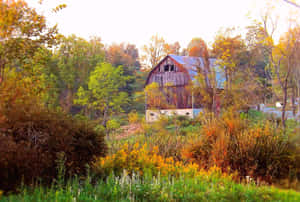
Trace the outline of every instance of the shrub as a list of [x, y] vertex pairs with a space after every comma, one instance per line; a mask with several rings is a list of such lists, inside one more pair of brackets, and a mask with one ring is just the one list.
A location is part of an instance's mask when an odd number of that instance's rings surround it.
[[90, 162], [95, 155], [100, 156], [104, 156], [106, 152], [106, 147], [103, 134], [100, 134], [94, 131], [94, 126], [86, 121], [80, 121], [57, 111], [49, 110], [45, 109], [42, 104], [34, 93], [30, 93], [32, 85], [27, 86], [26, 83], [17, 83], [3, 82], [0, 87], [0, 151], [0, 189], [5, 191], [14, 189], [22, 183], [29, 184], [41, 178], [43, 182], [51, 182], [53, 178], [57, 176], [57, 164], [59, 155], [64, 153], [66, 173], [69, 176], [75, 174], [83, 173], [86, 168], [86, 164]]
[[112, 172], [116, 175], [120, 176], [123, 172], [124, 169], [130, 174], [134, 173], [142, 175], [146, 172], [149, 172], [153, 175], [158, 175], [159, 172], [163, 176], [170, 176], [168, 175], [176, 176], [185, 175], [190, 176], [194, 176], [200, 173], [198, 170], [199, 167], [196, 164], [190, 163], [186, 165], [179, 161], [175, 162], [172, 157], [164, 158], [158, 154], [158, 148], [154, 148], [152, 151], [147, 150], [147, 146], [144, 144], [141, 148], [138, 143], [134, 145], [133, 149], [131, 149], [125, 144], [119, 151], [114, 154], [110, 156], [102, 157], [98, 158], [93, 164], [93, 169], [95, 173], [101, 176], [106, 176], [112, 173]]
[[201, 139], [183, 151], [183, 156], [188, 160], [196, 163], [205, 168], [208, 168], [212, 166], [218, 166], [224, 171], [229, 171], [229, 169], [236, 171], [242, 176], [251, 176], [257, 178], [262, 178], [270, 182], [274, 179], [278, 179], [287, 177], [295, 165], [295, 161], [292, 155], [296, 153], [289, 145], [288, 138], [277, 129], [273, 128], [267, 121], [263, 126], [258, 125], [254, 126], [249, 124], [248, 120], [239, 118], [239, 116], [229, 113], [218, 119], [213, 119], [209, 121], [203, 126]]
[[114, 119], [109, 119], [111, 120], [108, 120], [106, 124], [106, 128], [107, 132], [108, 132], [110, 133], [115, 131], [120, 128], [120, 122], [119, 124], [118, 120]]
[[128, 116], [129, 123], [133, 124], [134, 123], [138, 123], [139, 121], [139, 116], [137, 112], [133, 111], [129, 113]]
[[[160, 155], [166, 158], [171, 156], [175, 160], [182, 160], [181, 155], [181, 150], [184, 148], [186, 144], [189, 144], [199, 138], [197, 131], [200, 129], [199, 125], [190, 125], [186, 124], [186, 118], [182, 122], [176, 118], [170, 117], [166, 117], [162, 116], [159, 120], [153, 123], [142, 123], [142, 130], [140, 135], [137, 135], [132, 139], [123, 140], [130, 144], [139, 143], [140, 145], [147, 144], [150, 149], [157, 147]], [[117, 151], [117, 149], [115, 148], [112, 150]], [[113, 145], [117, 145], [114, 142]]]

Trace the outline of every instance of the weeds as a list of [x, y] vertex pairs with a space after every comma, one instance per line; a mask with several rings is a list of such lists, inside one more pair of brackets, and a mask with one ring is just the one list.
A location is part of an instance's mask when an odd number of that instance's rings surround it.
[[232, 202], [239, 201], [286, 201], [291, 202], [300, 200], [300, 194], [292, 190], [287, 191], [278, 189], [271, 187], [257, 187], [252, 184], [243, 185], [237, 184], [230, 180], [225, 178], [220, 178], [218, 174], [213, 174], [205, 176], [199, 176], [191, 178], [181, 177], [178, 178], [157, 176], [159, 177], [147, 176], [143, 177], [137, 174], [129, 175], [125, 171], [122, 175], [117, 177], [112, 174], [105, 180], [99, 180], [93, 187], [88, 181], [82, 183], [77, 179], [70, 180], [64, 188], [46, 187], [38, 187], [34, 189], [25, 189], [18, 195], [11, 195], [0, 199], [2, 201], [21, 201], [25, 202], [38, 201], [122, 201], [228, 201]]

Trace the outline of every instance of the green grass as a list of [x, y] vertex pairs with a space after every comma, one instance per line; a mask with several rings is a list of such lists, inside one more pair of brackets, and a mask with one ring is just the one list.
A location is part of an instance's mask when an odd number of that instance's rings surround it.
[[53, 186], [48, 188], [42, 187], [38, 187], [34, 189], [23, 189], [20, 194], [7, 196], [0, 198], [0, 201], [21, 201], [25, 202], [40, 201], [112, 201], [250, 201], [300, 201], [300, 193], [291, 190], [287, 191], [271, 187], [257, 187], [252, 184], [243, 185], [235, 183], [231, 180], [217, 176], [206, 176], [191, 178], [164, 178], [160, 177], [156, 178], [150, 175], [142, 178], [138, 176], [134, 176], [130, 177], [126, 175], [120, 177], [116, 177], [112, 175], [104, 181], [100, 180], [93, 186], [88, 180], [81, 182], [77, 179], [70, 181], [64, 186]]
[[252, 122], [253, 123], [257, 123], [262, 122], [266, 120], [267, 120], [267, 115], [260, 111], [255, 110], [251, 109], [247, 112], [249, 113], [241, 113], [241, 118], [246, 118]]

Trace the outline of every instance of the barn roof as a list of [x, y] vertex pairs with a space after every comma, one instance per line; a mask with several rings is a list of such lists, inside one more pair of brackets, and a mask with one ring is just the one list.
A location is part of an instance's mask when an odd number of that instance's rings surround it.
[[[204, 63], [203, 58], [199, 57], [184, 56], [172, 55], [167, 55], [181, 65], [185, 68], [186, 68], [190, 76], [191, 80], [195, 80], [195, 76], [197, 75], [197, 68], [202, 67], [200, 68], [204, 68]], [[224, 88], [225, 76], [222, 70], [216, 63], [216, 58], [209, 58], [210, 66], [215, 72], [216, 76], [217, 88]]]

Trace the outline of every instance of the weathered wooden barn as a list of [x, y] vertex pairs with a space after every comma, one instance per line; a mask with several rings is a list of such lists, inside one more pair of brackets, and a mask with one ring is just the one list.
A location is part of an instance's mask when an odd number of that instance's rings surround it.
[[[158, 119], [161, 114], [170, 115], [181, 115], [188, 116], [192, 118], [196, 116], [202, 109], [201, 96], [195, 96], [191, 87], [196, 75], [199, 70], [203, 72], [207, 71], [205, 67], [203, 58], [199, 57], [168, 55], [157, 64], [150, 72], [147, 78], [145, 86], [149, 88], [148, 89], [146, 97], [146, 120], [150, 122]], [[219, 67], [217, 67], [215, 58], [209, 58], [209, 69], [214, 71], [217, 87], [217, 88], [223, 89], [224, 77]], [[152, 83], [152, 89], [148, 86]]]

